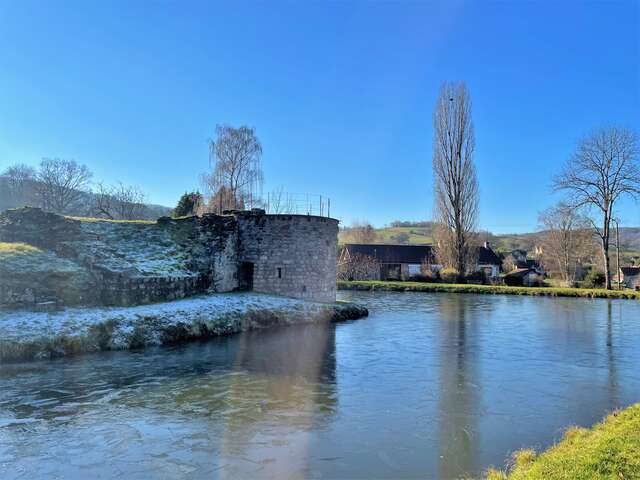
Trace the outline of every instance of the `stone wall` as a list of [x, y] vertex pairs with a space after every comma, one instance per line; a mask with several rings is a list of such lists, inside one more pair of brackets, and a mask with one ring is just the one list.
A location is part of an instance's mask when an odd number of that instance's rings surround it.
[[[179, 219], [162, 218], [155, 222], [119, 222], [66, 218], [34, 208], [7, 210], [0, 214], [0, 242], [22, 242], [38, 247], [39, 252], [21, 256], [0, 256], [0, 306], [22, 306], [45, 303], [52, 304], [134, 305], [182, 298], [206, 292], [229, 292], [251, 283], [254, 291], [320, 301], [335, 301], [336, 256], [338, 220], [319, 217], [295, 215], [265, 215], [263, 211], [237, 212], [226, 215], [209, 215]], [[248, 264], [253, 270], [250, 280], [245, 278]]]
[[249, 212], [236, 214], [239, 234], [239, 258], [241, 262], [253, 263], [253, 291], [327, 302], [335, 302], [336, 288], [336, 265], [338, 221], [330, 218], [300, 215], [267, 215]]

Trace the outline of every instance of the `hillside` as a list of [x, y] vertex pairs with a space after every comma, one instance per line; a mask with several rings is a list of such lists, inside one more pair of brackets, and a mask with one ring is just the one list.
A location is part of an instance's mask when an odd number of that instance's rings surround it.
[[[373, 230], [376, 238], [372, 243], [387, 244], [433, 244], [433, 238], [432, 234], [433, 224], [429, 222], [422, 222], [416, 226], [391, 226]], [[537, 232], [514, 234], [504, 234], [496, 235], [485, 231], [481, 235], [482, 241], [489, 241], [494, 250], [501, 252], [510, 251], [516, 249], [532, 250], [536, 242]], [[620, 227], [620, 235], [621, 251], [626, 255], [640, 252], [640, 227]], [[354, 242], [354, 238], [348, 228], [340, 230], [339, 237], [339, 244]]]
[[[4, 211], [11, 208], [18, 208], [26, 206], [40, 206], [35, 191], [38, 184], [34, 181], [28, 182], [23, 195], [24, 198], [19, 199], [15, 197], [10, 187], [6, 176], [0, 175], [0, 212]], [[67, 215], [82, 217], [89, 216], [95, 216], [96, 193], [92, 192], [82, 192], [80, 201], [66, 212]], [[161, 205], [147, 203], [143, 203], [144, 208], [140, 219], [147, 220], [155, 220], [160, 217], [170, 215], [172, 211], [171, 208]]]

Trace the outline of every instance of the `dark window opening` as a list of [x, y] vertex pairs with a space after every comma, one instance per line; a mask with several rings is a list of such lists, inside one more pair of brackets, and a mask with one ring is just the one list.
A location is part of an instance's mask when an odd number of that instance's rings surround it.
[[280, 279], [282, 278], [282, 267], [277, 267], [277, 278]]
[[253, 290], [254, 265], [252, 262], [243, 262], [240, 267], [238, 287], [239, 290], [248, 291]]

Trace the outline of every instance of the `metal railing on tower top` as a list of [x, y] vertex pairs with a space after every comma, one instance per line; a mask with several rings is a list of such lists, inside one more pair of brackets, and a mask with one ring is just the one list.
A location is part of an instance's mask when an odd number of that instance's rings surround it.
[[263, 207], [268, 214], [287, 214], [310, 215], [325, 217], [330, 217], [331, 211], [331, 203], [329, 198], [325, 196], [316, 194], [310, 194], [292, 193], [279, 191], [269, 192], [263, 196]]

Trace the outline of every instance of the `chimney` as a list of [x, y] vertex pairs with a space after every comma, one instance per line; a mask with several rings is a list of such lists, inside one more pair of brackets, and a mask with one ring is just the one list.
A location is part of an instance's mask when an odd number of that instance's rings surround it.
[[484, 244], [484, 248], [486, 249], [490, 249], [490, 245], [489, 241], [485, 241]]

